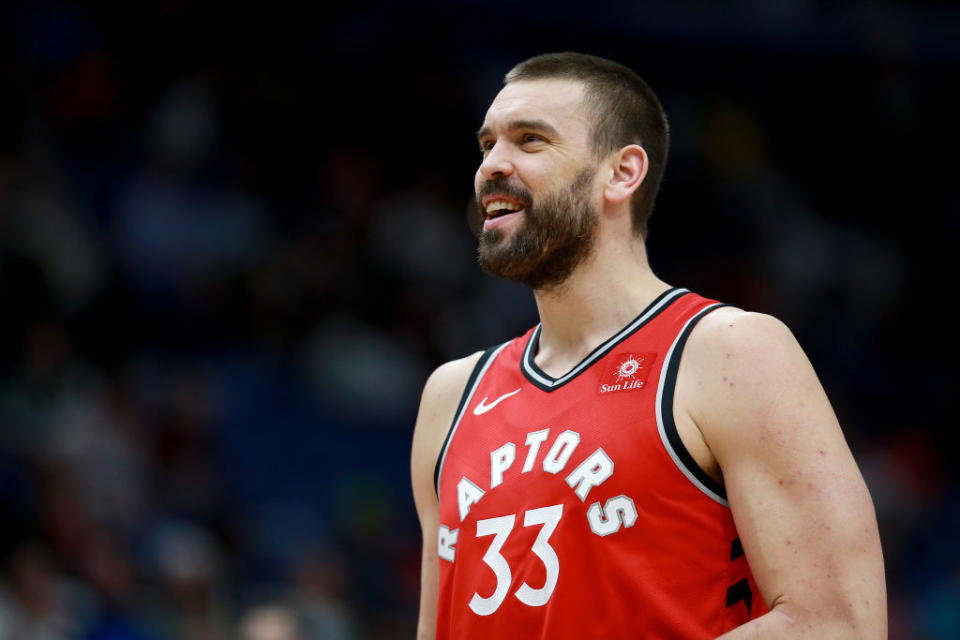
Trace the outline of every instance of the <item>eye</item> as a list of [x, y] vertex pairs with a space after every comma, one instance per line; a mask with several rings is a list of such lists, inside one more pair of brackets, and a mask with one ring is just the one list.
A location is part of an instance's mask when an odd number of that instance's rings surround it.
[[533, 133], [524, 133], [521, 138], [523, 145], [529, 144], [540, 143], [546, 141], [541, 136]]
[[480, 150], [482, 154], [487, 154], [493, 147], [495, 143], [491, 140], [480, 141]]

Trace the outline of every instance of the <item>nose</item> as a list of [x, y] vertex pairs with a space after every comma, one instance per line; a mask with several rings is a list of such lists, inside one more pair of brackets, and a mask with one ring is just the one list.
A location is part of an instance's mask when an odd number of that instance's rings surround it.
[[513, 166], [506, 151], [506, 144], [497, 142], [486, 154], [478, 170], [479, 175], [485, 180], [501, 177], [507, 177], [513, 173]]

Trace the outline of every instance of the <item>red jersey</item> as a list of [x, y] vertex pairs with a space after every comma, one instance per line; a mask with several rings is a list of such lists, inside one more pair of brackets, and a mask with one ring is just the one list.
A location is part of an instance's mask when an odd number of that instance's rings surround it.
[[659, 296], [642, 314], [559, 379], [549, 376], [534, 363], [541, 327], [484, 353], [471, 375], [438, 460], [435, 477], [439, 499], [439, 565], [438, 640], [546, 639], [713, 638], [766, 612], [743, 553], [723, 489], [699, 468], [679, 438], [672, 412], [675, 382], [685, 341], [698, 319], [722, 305], [682, 289], [672, 289]]

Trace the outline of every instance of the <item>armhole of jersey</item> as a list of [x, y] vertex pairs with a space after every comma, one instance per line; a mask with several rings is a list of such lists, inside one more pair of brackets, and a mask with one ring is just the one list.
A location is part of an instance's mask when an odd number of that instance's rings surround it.
[[435, 467], [434, 485], [439, 499], [440, 490], [440, 479], [445, 455], [462, 416], [483, 376], [495, 358], [497, 353], [510, 343], [508, 342], [487, 349], [477, 361], [466, 384], [450, 428], [446, 436]]
[[724, 487], [718, 483], [700, 468], [681, 440], [676, 426], [673, 410], [676, 380], [683, 349], [690, 334], [700, 319], [716, 309], [731, 305], [716, 303], [700, 311], [687, 321], [667, 353], [662, 370], [656, 402], [656, 416], [661, 440], [668, 453], [681, 472], [699, 489], [710, 498], [724, 506], [728, 506]]

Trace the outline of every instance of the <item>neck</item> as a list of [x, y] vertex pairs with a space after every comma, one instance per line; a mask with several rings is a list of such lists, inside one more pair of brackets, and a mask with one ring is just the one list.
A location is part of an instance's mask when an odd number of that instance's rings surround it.
[[659, 295], [668, 289], [669, 285], [657, 278], [649, 267], [643, 242], [640, 238], [628, 244], [605, 242], [597, 237], [597, 243], [590, 255], [563, 283], [549, 289], [534, 291], [542, 325], [536, 360], [538, 366], [549, 374], [559, 376], [574, 366], [595, 348], [625, 326], [638, 315]]

